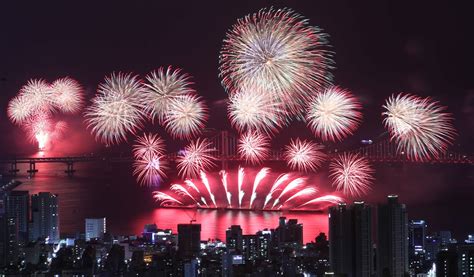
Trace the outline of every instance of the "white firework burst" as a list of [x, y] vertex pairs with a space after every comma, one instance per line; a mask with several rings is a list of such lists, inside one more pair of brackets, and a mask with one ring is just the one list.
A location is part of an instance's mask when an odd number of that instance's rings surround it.
[[269, 138], [265, 136], [256, 132], [248, 132], [240, 136], [238, 147], [238, 151], [241, 157], [242, 157], [248, 162], [255, 164], [257, 164], [269, 156], [270, 152], [269, 148], [270, 144]]
[[118, 73], [105, 78], [105, 82], [99, 85], [98, 93], [92, 100], [92, 104], [88, 108], [85, 114], [87, 125], [96, 139], [106, 144], [117, 144], [125, 140], [127, 133], [135, 134], [136, 130], [141, 128], [145, 116], [144, 109], [144, 91], [141, 82], [136, 75]]
[[137, 159], [143, 156], [150, 154], [157, 156], [163, 156], [165, 152], [165, 144], [163, 139], [156, 134], [147, 133], [149, 134], [144, 134], [136, 139], [132, 149], [133, 156]]
[[306, 118], [308, 122], [308, 126], [313, 130], [313, 133], [324, 141], [341, 141], [349, 135], [353, 134], [360, 124], [362, 117], [361, 106], [357, 99], [347, 90], [342, 89], [338, 87], [331, 87], [318, 94], [312, 99], [309, 105]]
[[286, 146], [283, 153], [288, 165], [294, 170], [307, 171], [313, 171], [317, 169], [322, 163], [325, 159], [326, 155], [322, 152], [323, 146], [310, 141], [304, 140], [299, 139], [301, 138], [296, 138], [291, 140], [289, 145]]
[[208, 110], [201, 98], [193, 95], [187, 95], [174, 98], [169, 105], [169, 109], [166, 115], [165, 122], [165, 128], [173, 137], [181, 139], [189, 139], [199, 134], [204, 127], [208, 116]]
[[183, 178], [188, 177], [193, 178], [199, 176], [200, 171], [205, 171], [214, 166], [215, 166], [215, 157], [212, 155], [215, 150], [212, 146], [212, 142], [207, 139], [198, 138], [197, 140], [193, 141], [187, 146], [185, 148], [182, 155], [178, 156], [177, 161], [177, 168], [179, 173]]
[[181, 69], [174, 69], [170, 66], [166, 70], [162, 67], [157, 70], [152, 72], [146, 76], [145, 88], [148, 95], [149, 95], [147, 103], [147, 110], [152, 118], [152, 120], [156, 119], [160, 125], [163, 123], [170, 108], [171, 102], [177, 98], [190, 95], [193, 95], [197, 92], [191, 87], [192, 83], [188, 74], [182, 73]]
[[71, 78], [67, 77], [56, 80], [51, 86], [53, 93], [53, 101], [56, 107], [61, 111], [67, 113], [74, 113], [80, 111], [84, 104], [83, 89], [81, 85], [75, 80]]

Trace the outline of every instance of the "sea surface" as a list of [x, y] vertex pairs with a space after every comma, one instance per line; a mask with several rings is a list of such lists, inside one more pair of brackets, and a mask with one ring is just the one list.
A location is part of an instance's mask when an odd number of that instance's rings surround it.
[[[84, 219], [88, 217], [107, 217], [107, 230], [116, 235], [140, 235], [145, 224], [156, 223], [159, 228], [177, 230], [177, 224], [188, 223], [192, 220], [202, 225], [201, 239], [225, 239], [225, 231], [231, 225], [236, 224], [241, 225], [244, 234], [252, 234], [265, 228], [276, 228], [279, 217], [295, 218], [303, 224], [304, 242], [310, 242], [321, 232], [328, 232], [328, 217], [326, 212], [274, 212], [252, 211], [179, 209], [160, 208], [151, 195], [154, 189], [138, 186], [132, 174], [131, 164], [117, 164], [109, 166], [100, 162], [74, 164], [76, 172], [71, 178], [65, 174], [66, 164], [37, 164], [38, 173], [30, 178], [26, 172], [28, 165], [20, 165], [17, 179], [23, 182], [16, 190], [28, 190], [31, 194], [41, 192], [51, 192], [59, 195], [60, 221], [61, 234], [70, 235], [84, 232]], [[383, 164], [376, 167], [376, 180], [369, 192], [360, 198], [346, 199], [348, 203], [354, 200], [363, 200], [369, 203], [385, 202], [388, 194], [398, 194], [401, 202], [407, 204], [408, 215], [410, 219], [425, 219], [428, 223], [429, 232], [444, 230], [452, 231], [455, 238], [463, 239], [470, 233], [474, 233], [474, 222], [472, 218], [472, 204], [474, 200], [474, 167], [466, 165], [394, 164]], [[8, 170], [9, 165], [4, 165], [0, 172]], [[331, 188], [330, 184], [325, 186]]]

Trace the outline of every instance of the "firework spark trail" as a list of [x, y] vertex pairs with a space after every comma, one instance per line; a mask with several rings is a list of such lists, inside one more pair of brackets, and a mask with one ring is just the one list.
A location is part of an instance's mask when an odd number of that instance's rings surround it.
[[145, 91], [149, 96], [147, 99], [147, 111], [150, 115], [153, 122], [156, 118], [159, 124], [163, 124], [167, 114], [170, 109], [171, 102], [177, 98], [189, 95], [193, 95], [197, 92], [191, 87], [192, 83], [190, 80], [191, 78], [187, 73], [182, 73], [181, 69], [173, 69], [170, 65], [166, 70], [162, 67], [157, 70], [150, 73], [146, 76]]
[[290, 174], [286, 173], [288, 174], [281, 174], [276, 180], [272, 186], [270, 190], [270, 191], [265, 198], [265, 202], [264, 203], [263, 208], [264, 210], [266, 206], [271, 199], [274, 192], [278, 189], [281, 184], [289, 179], [290, 175]]
[[251, 210], [253, 201], [256, 199], [257, 195], [256, 196], [256, 191], [261, 181], [266, 177], [270, 170], [269, 168], [262, 168], [257, 174], [254, 180], [251, 198], [250, 201], [249, 208]]
[[231, 207], [231, 194], [228, 190], [227, 172], [224, 170], [222, 170], [218, 173], [221, 175], [221, 181], [225, 190], [226, 196], [226, 198], [228, 202], [229, 207]]
[[373, 174], [374, 171], [367, 159], [357, 154], [351, 154], [343, 153], [334, 159], [329, 166], [330, 177], [333, 181], [333, 185], [337, 186], [337, 190], [342, 190], [346, 195], [359, 196], [366, 193], [370, 190], [370, 186], [374, 179]]
[[211, 185], [210, 187], [209, 181], [205, 172], [201, 171], [200, 174], [202, 183], [204, 184], [214, 205], [216, 207], [217, 207], [216, 200], [215, 202], [215, 197], [211, 190]]
[[263, 9], [258, 12], [238, 20], [227, 33], [220, 55], [220, 75], [223, 85], [232, 97], [243, 82], [249, 82], [268, 91], [268, 96], [275, 101], [284, 105], [283, 109], [294, 115], [300, 115], [313, 92], [317, 91], [331, 83], [332, 76], [329, 72], [333, 64], [332, 53], [326, 50], [328, 46], [327, 35], [317, 27], [309, 26], [307, 21], [300, 15], [288, 9]]
[[190, 180], [188, 179], [183, 182], [187, 183], [185, 184], [192, 188], [197, 192], [200, 194], [200, 192], [196, 185]]
[[297, 208], [300, 208], [309, 205], [317, 203], [328, 202], [332, 204], [336, 204], [340, 203], [344, 201], [341, 197], [332, 195], [324, 195], [326, 196], [319, 197], [311, 200], [298, 206]]
[[172, 184], [174, 185], [171, 185], [170, 189], [178, 194], [182, 195], [186, 195], [192, 199], [196, 204], [198, 206], [200, 206], [200, 204], [190, 193], [186, 188], [181, 185], [177, 184]]
[[360, 124], [362, 118], [362, 114], [360, 111], [362, 107], [358, 100], [347, 90], [334, 86], [333, 86], [318, 94], [310, 102], [306, 117], [308, 126], [312, 129], [313, 133], [324, 141], [341, 141], [349, 135], [353, 134]]
[[155, 191], [153, 196], [156, 200], [157, 201], [161, 201], [161, 205], [165, 206], [170, 205], [177, 204], [184, 205], [182, 202], [165, 193], [157, 191]]
[[293, 180], [284, 188], [280, 194], [275, 200], [273, 204], [272, 209], [279, 203], [281, 198], [288, 192], [293, 190], [300, 186], [305, 184], [306, 178], [300, 177]]
[[156, 134], [146, 133], [141, 136], [137, 137], [134, 144], [132, 148], [132, 153], [135, 159], [137, 159], [145, 155], [151, 154], [157, 156], [163, 156], [165, 152], [165, 147], [164, 140]]
[[241, 208], [242, 199], [243, 199], [245, 193], [244, 192], [242, 189], [242, 187], [245, 175], [244, 168], [240, 167], [239, 166], [238, 175], [238, 192], [239, 208]]
[[296, 198], [304, 196], [308, 196], [314, 194], [318, 192], [318, 188], [308, 187], [301, 190], [300, 190], [287, 199], [286, 201], [282, 203], [282, 207], [283, 206], [287, 203]]
[[452, 144], [456, 135], [451, 114], [445, 112], [446, 108], [429, 98], [421, 98], [414, 95], [401, 93], [397, 95], [393, 95], [388, 99], [383, 107], [387, 110], [381, 115], [385, 116], [383, 121], [385, 126], [390, 132], [391, 139], [396, 141], [399, 152], [404, 152], [409, 159], [417, 161], [425, 161], [434, 158], [438, 158], [440, 154], [446, 152], [448, 146]]

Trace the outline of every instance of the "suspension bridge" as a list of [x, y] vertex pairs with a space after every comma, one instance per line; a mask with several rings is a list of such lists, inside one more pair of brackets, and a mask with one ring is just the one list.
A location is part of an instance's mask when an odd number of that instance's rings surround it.
[[[398, 150], [396, 145], [387, 138], [378, 141], [352, 149], [334, 150], [329, 150], [328, 154], [330, 158], [346, 152], [352, 153], [356, 153], [365, 157], [372, 163], [419, 163], [442, 164], [465, 164], [474, 165], [474, 155], [465, 154], [449, 150], [438, 157], [438, 158], [427, 161], [413, 161], [408, 159], [406, 155]], [[18, 157], [0, 158], [0, 164], [10, 164], [9, 172], [15, 176], [19, 171], [18, 164], [28, 164], [29, 168], [26, 172], [33, 176], [38, 170], [35, 164], [48, 163], [57, 163], [66, 165], [65, 173], [72, 176], [75, 171], [74, 164], [78, 163], [91, 162], [122, 163], [129, 163], [133, 161], [132, 156], [92, 155], [61, 157]], [[237, 146], [237, 139], [236, 135], [228, 131], [213, 131], [207, 130], [204, 135], [213, 142], [210, 149], [214, 158], [222, 163], [222, 167], [225, 169], [228, 162], [244, 160], [238, 155]], [[284, 161], [283, 151], [279, 150], [272, 150], [266, 161]], [[176, 161], [180, 154], [179, 152], [167, 154], [167, 161]]]

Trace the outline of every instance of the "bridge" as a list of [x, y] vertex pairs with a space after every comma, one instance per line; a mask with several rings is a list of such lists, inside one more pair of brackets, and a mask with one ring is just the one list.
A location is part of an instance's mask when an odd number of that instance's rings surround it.
[[[436, 159], [428, 161], [414, 161], [407, 159], [406, 155], [398, 150], [396, 145], [387, 138], [376, 142], [351, 149], [332, 149], [328, 151], [329, 159], [343, 153], [356, 153], [365, 157], [372, 163], [420, 163], [443, 164], [465, 164], [474, 165], [474, 156], [459, 153], [449, 150]], [[0, 158], [0, 164], [10, 164], [10, 173], [16, 175], [19, 171], [18, 164], [29, 164], [29, 168], [26, 172], [33, 176], [38, 171], [35, 164], [44, 163], [58, 163], [66, 165], [65, 173], [72, 176], [75, 171], [74, 167], [74, 163], [94, 162], [119, 163], [131, 163], [134, 157], [128, 156], [85, 155], [83, 156], [59, 157], [26, 157]], [[244, 161], [238, 154], [237, 147], [237, 137], [232, 133], [228, 131], [211, 131], [207, 130], [203, 135], [212, 141], [210, 150], [215, 159], [221, 162], [223, 168], [226, 168], [228, 162], [237, 161]], [[272, 150], [266, 161], [284, 161], [282, 150]], [[171, 153], [167, 155], [167, 160], [175, 162], [180, 153]]]

